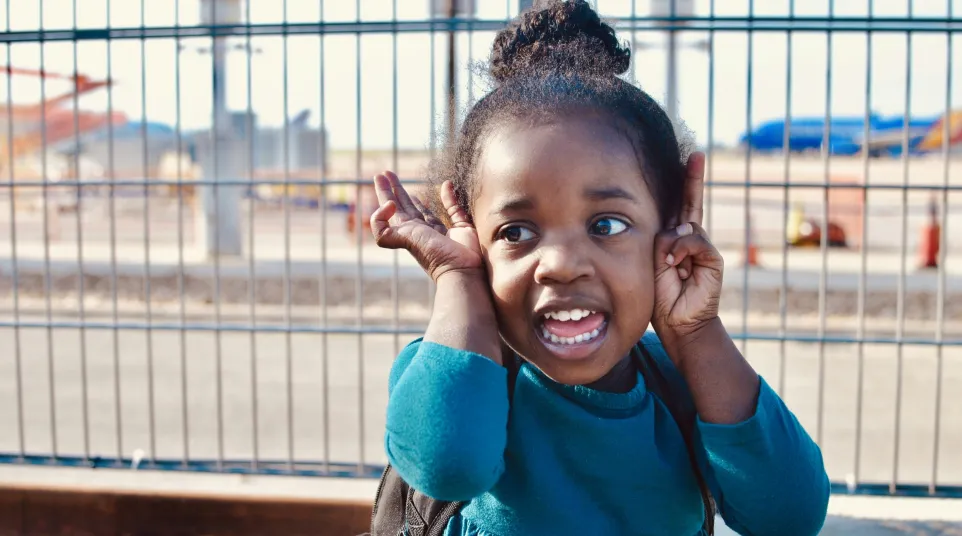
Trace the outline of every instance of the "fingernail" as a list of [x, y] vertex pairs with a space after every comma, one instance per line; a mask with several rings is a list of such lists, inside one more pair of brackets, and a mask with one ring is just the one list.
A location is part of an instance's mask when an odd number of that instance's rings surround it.
[[693, 230], [690, 223], [686, 223], [677, 227], [676, 230], [679, 236], [686, 236], [692, 234]]
[[669, 253], [666, 258], [666, 263], [669, 265], [673, 265], [674, 263], [674, 259], [673, 255]]

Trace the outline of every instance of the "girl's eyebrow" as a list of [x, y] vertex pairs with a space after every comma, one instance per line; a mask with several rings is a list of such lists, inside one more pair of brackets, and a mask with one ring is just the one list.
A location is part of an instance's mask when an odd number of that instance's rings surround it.
[[601, 201], [611, 199], [623, 199], [634, 202], [637, 202], [636, 197], [620, 187], [607, 187], [603, 188], [589, 188], [584, 191], [585, 198], [595, 201]]
[[495, 206], [489, 213], [492, 216], [508, 212], [531, 210], [534, 208], [534, 202], [528, 198], [517, 198], [513, 199], [509, 199]]
[[[637, 202], [637, 198], [626, 190], [616, 186], [611, 187], [595, 188], [587, 188], [584, 192], [584, 197], [592, 201], [602, 201], [612, 199], [622, 199], [633, 202]], [[494, 216], [508, 212], [515, 212], [535, 209], [535, 204], [530, 198], [520, 197], [519, 198], [509, 199], [502, 202], [495, 206], [488, 214]]]

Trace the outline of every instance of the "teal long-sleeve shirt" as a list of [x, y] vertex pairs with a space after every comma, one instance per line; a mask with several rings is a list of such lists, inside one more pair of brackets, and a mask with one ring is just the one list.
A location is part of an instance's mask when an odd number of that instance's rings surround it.
[[[446, 536], [581, 535], [699, 535], [704, 519], [703, 505], [682, 436], [663, 402], [647, 392], [640, 373], [635, 387], [627, 393], [613, 393], [555, 383], [530, 364], [521, 366], [509, 405], [507, 369], [480, 355], [418, 340], [403, 349], [391, 370], [385, 443], [388, 459], [407, 483], [436, 499], [468, 501], [446, 529]], [[762, 378], [755, 414], [743, 422], [725, 426], [697, 421], [698, 450], [704, 458], [705, 477], [727, 526], [744, 535], [813, 536], [820, 531], [826, 515], [830, 487], [819, 448]], [[649, 350], [664, 351], [651, 332], [643, 340]]]

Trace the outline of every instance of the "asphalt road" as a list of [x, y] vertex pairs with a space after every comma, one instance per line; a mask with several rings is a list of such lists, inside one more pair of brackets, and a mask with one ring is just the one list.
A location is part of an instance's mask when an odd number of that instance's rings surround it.
[[[20, 452], [19, 413], [23, 415], [23, 446], [28, 454], [92, 455], [129, 457], [137, 448], [161, 458], [181, 459], [185, 454], [195, 459], [249, 459], [256, 454], [259, 459], [329, 460], [343, 462], [384, 463], [382, 439], [388, 373], [397, 345], [406, 343], [410, 336], [374, 335], [327, 335], [310, 334], [225, 332], [189, 332], [182, 338], [178, 331], [118, 331], [109, 330], [88, 330], [82, 334], [76, 329], [20, 329], [18, 353], [13, 329], [0, 329], [0, 421], [0, 452]], [[888, 483], [897, 460], [899, 483], [927, 483], [932, 477], [937, 359], [935, 346], [902, 347], [901, 391], [897, 390], [898, 348], [893, 345], [864, 346], [859, 480]], [[832, 480], [843, 481], [855, 471], [859, 355], [855, 345], [826, 345], [821, 373], [818, 344], [784, 343], [784, 377], [780, 376], [782, 357], [780, 343], [754, 342], [746, 348], [748, 358], [767, 381], [778, 390], [806, 428], [820, 441]], [[962, 459], [953, 454], [962, 451], [962, 407], [956, 399], [962, 387], [962, 348], [945, 347], [942, 357], [938, 479], [941, 484], [962, 484]], [[19, 361], [22, 383], [18, 391], [16, 367]], [[896, 414], [900, 415], [896, 456]], [[43, 321], [43, 317], [26, 317], [22, 321]]]

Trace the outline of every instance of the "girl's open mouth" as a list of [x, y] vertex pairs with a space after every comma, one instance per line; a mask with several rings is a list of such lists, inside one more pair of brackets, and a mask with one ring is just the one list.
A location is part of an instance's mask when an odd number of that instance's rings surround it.
[[585, 309], [570, 309], [572, 310], [552, 311], [544, 314], [538, 332], [539, 337], [547, 349], [560, 358], [572, 360], [585, 358], [593, 353], [598, 349], [605, 338], [608, 322], [605, 314]]

